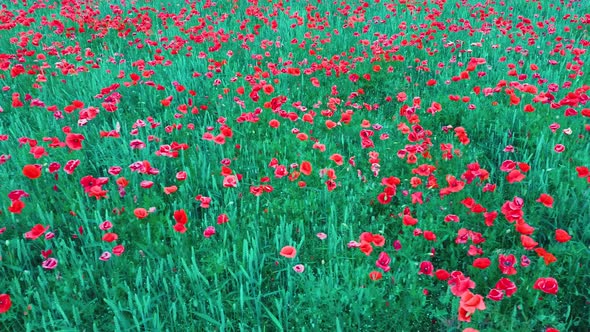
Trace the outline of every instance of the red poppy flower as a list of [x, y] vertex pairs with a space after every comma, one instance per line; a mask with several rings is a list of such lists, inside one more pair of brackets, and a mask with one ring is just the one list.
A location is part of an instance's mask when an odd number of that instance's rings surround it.
[[308, 161], [302, 161], [300, 165], [300, 172], [305, 175], [309, 176], [312, 172], [312, 166], [310, 162]]
[[169, 195], [177, 191], [178, 189], [178, 187], [173, 185], [174, 186], [165, 187], [164, 189], [164, 193], [168, 195]]
[[334, 154], [328, 159], [330, 159], [336, 163], [338, 166], [343, 165], [343, 157], [339, 154]]
[[174, 218], [177, 223], [186, 224], [188, 220], [188, 218], [186, 212], [182, 209], [180, 210], [176, 210], [174, 213]]
[[134, 211], [134, 215], [139, 219], [143, 219], [147, 217], [149, 213], [148, 212], [145, 208], [136, 208]]
[[477, 310], [485, 310], [486, 308], [484, 301], [483, 296], [467, 291], [461, 297], [460, 306], [468, 312], [473, 313]]
[[381, 252], [376, 262], [376, 266], [380, 268], [385, 272], [388, 272], [390, 269], [391, 258], [390, 257], [386, 252]]
[[359, 247], [359, 248], [365, 255], [369, 256], [373, 250], [373, 249], [372, 245], [368, 242], [362, 241], [362, 242]]
[[268, 95], [272, 94], [273, 91], [274, 93], [274, 88], [273, 86], [269, 84], [265, 84], [262, 88], [263, 92]]
[[521, 171], [525, 173], [529, 171], [531, 166], [526, 163], [522, 162], [518, 162], [517, 165]]
[[431, 276], [433, 275], [433, 265], [431, 262], [427, 261], [424, 261], [420, 263], [419, 271], [418, 274], [423, 274]]
[[44, 156], [48, 156], [48, 153], [46, 152], [44, 147], [40, 146], [35, 146], [30, 149], [30, 153], [33, 154], [33, 155], [35, 159], [39, 159]]
[[510, 183], [514, 183], [521, 182], [525, 177], [524, 173], [523, 175], [519, 170], [512, 170], [506, 177], [507, 181]]
[[25, 165], [22, 170], [23, 175], [30, 179], [36, 179], [40, 177], [41, 175], [41, 166], [39, 165]]
[[451, 276], [449, 272], [443, 269], [438, 269], [435, 273], [436, 278], [442, 281], [446, 280]]
[[423, 193], [421, 192], [415, 192], [417, 193], [412, 193], [411, 196], [412, 204], [423, 204]]
[[391, 202], [392, 198], [393, 197], [384, 192], [381, 192], [377, 197], [377, 201], [381, 204], [385, 205]]
[[373, 242], [373, 234], [370, 232], [362, 232], [360, 237], [358, 238], [362, 241], [360, 242]]
[[69, 160], [64, 167], [64, 172], [65, 172], [70, 175], [73, 174], [74, 170], [79, 166], [80, 162], [80, 160]]
[[184, 171], [179, 171], [178, 173], [177, 171], [176, 178], [177, 180], [182, 181], [186, 180], [187, 176], [187, 173]]
[[558, 291], [558, 285], [557, 281], [553, 278], [538, 278], [533, 287], [535, 289], [540, 290], [546, 293], [555, 295]]
[[51, 254], [53, 253], [51, 249], [47, 250], [43, 250], [42, 249], [41, 254], [44, 258], [44, 259], [48, 259]]
[[571, 239], [571, 237], [568, 233], [568, 232], [562, 229], [557, 229], [555, 232], [555, 240], [562, 243], [567, 242]]
[[24, 237], [27, 239], [36, 239], [38, 238], [49, 229], [49, 226], [44, 226], [40, 224], [36, 224], [36, 225], [32, 227], [32, 229], [28, 232], [24, 234]]
[[435, 233], [431, 231], [425, 230], [423, 234], [424, 238], [429, 241], [436, 241], [436, 235]]
[[173, 99], [173, 96], [169, 96], [165, 98], [160, 101], [160, 103], [163, 105], [161, 106], [168, 107], [170, 105]]
[[8, 195], [8, 198], [13, 201], [15, 201], [19, 200], [23, 197], [29, 197], [29, 195], [28, 193], [24, 191], [19, 189], [20, 190], [15, 190], [11, 191]]
[[301, 141], [305, 141], [310, 137], [307, 134], [303, 133], [298, 133], [295, 137]]
[[7, 312], [10, 308], [12, 304], [11, 300], [10, 295], [6, 294], [0, 294], [0, 314]]
[[85, 138], [83, 135], [79, 134], [72, 133], [68, 133], [65, 140], [66, 144], [70, 149], [74, 150], [78, 150], [82, 149], [82, 142]]
[[328, 129], [331, 129], [337, 126], [339, 124], [331, 120], [327, 120], [326, 119], [325, 124]]
[[116, 180], [116, 184], [120, 187], [124, 187], [123, 188], [128, 186], [129, 182], [125, 177], [121, 177]]
[[505, 172], [509, 172], [515, 169], [516, 165], [516, 164], [514, 161], [510, 160], [506, 160], [501, 164], [500, 169], [500, 170]]
[[107, 233], [103, 235], [102, 240], [106, 242], [113, 242], [117, 240], [118, 239], [118, 235], [115, 233]]
[[488, 258], [478, 258], [474, 260], [473, 265], [475, 267], [481, 269], [485, 269], [489, 267], [491, 263], [490, 259]]
[[98, 199], [108, 197], [106, 196], [108, 192], [109, 191], [103, 190], [101, 186], [95, 185], [97, 186], [92, 186], [88, 192], [88, 196], [91, 197], [95, 197], [98, 201]]
[[295, 257], [297, 252], [296, 250], [297, 249], [292, 246], [285, 246], [281, 249], [280, 254], [282, 256], [288, 258], [293, 258]]
[[412, 226], [417, 224], [418, 220], [409, 215], [404, 215], [403, 218], [403, 224], [407, 226]]
[[530, 113], [535, 111], [535, 108], [530, 104], [526, 104], [524, 107], [524, 112], [526, 112]]
[[553, 208], [553, 204], [554, 200], [552, 196], [543, 193], [540, 196], [536, 201], [537, 202], [539, 202], [545, 206], [549, 208]]
[[538, 256], [539, 256], [543, 257], [546, 265], [548, 265], [552, 263], [557, 261], [557, 258], [552, 254], [548, 252], [543, 248], [536, 248], [534, 249]]
[[517, 272], [514, 266], [516, 263], [516, 258], [513, 254], [505, 256], [507, 255], [500, 254], [499, 257], [499, 265], [498, 263], [499, 268], [503, 274], [510, 275], [516, 274]]
[[123, 245], [119, 244], [112, 248], [112, 253], [117, 256], [121, 256], [125, 249]]
[[460, 306], [459, 308], [458, 319], [459, 321], [470, 322], [471, 320], [471, 313], [467, 312], [464, 308]]
[[446, 216], [445, 215], [444, 221], [447, 222], [459, 222], [460, 220], [460, 218], [456, 215], [450, 214]]
[[577, 165], [576, 170], [578, 174], [578, 177], [582, 178], [590, 176], [590, 170], [588, 167], [582, 166], [578, 166]]
[[369, 274], [369, 278], [374, 281], [376, 281], [382, 279], [382, 273], [378, 271], [373, 271]]
[[464, 294], [463, 294], [460, 302], [458, 320], [461, 321], [470, 322], [471, 317], [476, 310], [485, 310], [486, 307], [482, 295], [474, 294], [468, 291]]
[[557, 261], [557, 258], [552, 254], [548, 252], [542, 256], [546, 265], [550, 265], [552, 263]]
[[226, 223], [229, 222], [229, 216], [228, 218], [227, 214], [220, 214], [217, 218], [217, 223], [220, 224]]
[[493, 290], [492, 288], [486, 297], [487, 298], [493, 301], [499, 301], [503, 299], [504, 295], [504, 294], [502, 291], [495, 288]]
[[494, 222], [498, 215], [498, 213], [497, 211], [493, 211], [491, 212], [486, 212], [483, 214], [485, 219], [485, 225], [489, 227], [493, 226]]
[[451, 285], [451, 292], [456, 296], [462, 296], [466, 292], [467, 292], [471, 289], [475, 288], [475, 282], [470, 279], [470, 277], [465, 277], [462, 273], [458, 271], [454, 271], [451, 275], [450, 279], [448, 281], [449, 285]]
[[185, 224], [180, 223], [176, 223], [173, 227], [173, 229], [177, 232], [181, 233], [185, 233], [187, 229], [185, 225]]
[[538, 245], [538, 242], [535, 241], [530, 237], [526, 235], [521, 235], [521, 242], [523, 246], [526, 250], [531, 250]]
[[504, 291], [509, 298], [511, 296], [516, 292], [517, 288], [516, 286], [510, 279], [506, 278], [502, 278], [496, 283], [495, 287], [496, 289]]
[[13, 200], [11, 204], [8, 208], [9, 211], [14, 214], [20, 214], [23, 209], [24, 209], [25, 205], [25, 203], [20, 200]]
[[372, 238], [372, 242], [375, 246], [380, 247], [384, 246], [385, 242], [385, 238], [382, 235], [378, 234], [373, 234]]

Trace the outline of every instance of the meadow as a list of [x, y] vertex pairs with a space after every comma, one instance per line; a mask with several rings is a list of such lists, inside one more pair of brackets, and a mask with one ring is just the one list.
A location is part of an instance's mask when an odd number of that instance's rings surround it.
[[189, 0], [13, 0], [1, 2], [0, 19], [0, 331], [590, 331], [590, 115], [588, 67], [590, 5], [587, 1], [355, 0], [269, 1]]

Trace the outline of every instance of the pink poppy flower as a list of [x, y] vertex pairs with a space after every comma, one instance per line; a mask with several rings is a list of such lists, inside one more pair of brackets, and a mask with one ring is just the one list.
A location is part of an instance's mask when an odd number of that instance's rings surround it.
[[203, 235], [207, 238], [209, 238], [217, 232], [213, 226], [208, 226], [203, 233]]
[[46, 269], [54, 269], [58, 264], [58, 260], [54, 258], [49, 258], [42, 263], [42, 267]]
[[229, 176], [225, 176], [223, 182], [223, 186], [227, 188], [228, 187], [237, 187], [238, 183], [238, 179], [237, 176], [233, 175], [227, 175]]
[[298, 264], [294, 266], [293, 265], [293, 270], [298, 273], [303, 273], [305, 269], [304, 265], [302, 264]]

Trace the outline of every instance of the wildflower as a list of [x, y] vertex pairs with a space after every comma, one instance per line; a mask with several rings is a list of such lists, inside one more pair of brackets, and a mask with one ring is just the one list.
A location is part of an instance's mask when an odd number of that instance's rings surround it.
[[305, 269], [304, 265], [302, 264], [298, 264], [294, 266], [293, 265], [293, 270], [298, 273], [303, 273]]
[[280, 254], [282, 256], [288, 258], [293, 258], [295, 257], [297, 252], [295, 248], [291, 246], [285, 246], [281, 249]]
[[0, 294], [0, 314], [7, 312], [10, 308], [12, 304], [11, 300], [10, 295], [6, 294]]
[[553, 278], [548, 277], [550, 278], [538, 278], [533, 287], [535, 289], [540, 290], [548, 294], [556, 294], [558, 291], [558, 285], [557, 281]]
[[423, 274], [431, 276], [433, 275], [433, 265], [431, 262], [427, 261], [424, 261], [420, 263], [420, 266], [418, 274]]
[[114, 255], [119, 256], [123, 253], [125, 249], [123, 245], [120, 244], [113, 247], [112, 252]]
[[44, 226], [40, 224], [36, 224], [36, 225], [32, 227], [32, 229], [28, 232], [24, 234], [24, 237], [27, 239], [36, 239], [39, 237], [49, 229], [49, 226]]
[[72, 150], [78, 150], [82, 149], [82, 143], [85, 138], [83, 135], [79, 134], [71, 133], [67, 133], [65, 141], [67, 146]]
[[23, 175], [30, 179], [36, 179], [40, 177], [41, 175], [41, 166], [39, 165], [25, 165], [22, 170]]
[[99, 258], [100, 260], [104, 261], [108, 261], [111, 257], [111, 253], [106, 251], [104, 252], [103, 252]]
[[382, 273], [378, 271], [371, 271], [373, 272], [369, 273], [369, 278], [374, 281], [378, 281], [378, 280], [382, 279]]
[[203, 233], [203, 235], [207, 238], [209, 238], [217, 232], [213, 226], [208, 226]]
[[471, 319], [471, 315], [477, 310], [485, 310], [486, 308], [484, 301], [482, 296], [478, 294], [474, 294], [467, 290], [461, 297], [459, 311], [459, 320], [469, 322]]
[[568, 232], [562, 229], [557, 229], [555, 232], [555, 240], [562, 243], [567, 242], [571, 239], [571, 237], [568, 233]]
[[136, 208], [134, 211], [134, 215], [139, 219], [143, 219], [147, 217], [149, 215], [148, 211], [144, 208]]
[[58, 264], [58, 260], [54, 258], [49, 258], [42, 263], [42, 267], [46, 269], [54, 269]]

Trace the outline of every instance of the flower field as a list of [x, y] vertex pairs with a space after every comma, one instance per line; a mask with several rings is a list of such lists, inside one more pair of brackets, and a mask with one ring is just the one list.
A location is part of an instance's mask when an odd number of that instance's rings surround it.
[[314, 0], [310, 1], [148, 0], [8, 0], [0, 5], [0, 331], [590, 331], [590, 102], [589, 93], [590, 2], [581, 1]]

